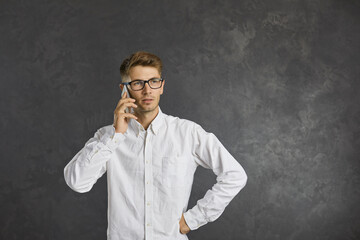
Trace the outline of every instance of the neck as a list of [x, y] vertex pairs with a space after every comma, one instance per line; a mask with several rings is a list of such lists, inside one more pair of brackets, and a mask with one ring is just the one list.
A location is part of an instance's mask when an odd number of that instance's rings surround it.
[[146, 131], [148, 127], [155, 118], [159, 112], [159, 107], [157, 106], [154, 110], [150, 111], [143, 111], [145, 112], [139, 111], [135, 111], [135, 116], [138, 117], [137, 121], [143, 126]]

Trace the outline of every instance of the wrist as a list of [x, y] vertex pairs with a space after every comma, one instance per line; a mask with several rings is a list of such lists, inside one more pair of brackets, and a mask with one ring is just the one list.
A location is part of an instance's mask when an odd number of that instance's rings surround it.
[[124, 132], [119, 130], [115, 129], [115, 133], [119, 133], [124, 134]]

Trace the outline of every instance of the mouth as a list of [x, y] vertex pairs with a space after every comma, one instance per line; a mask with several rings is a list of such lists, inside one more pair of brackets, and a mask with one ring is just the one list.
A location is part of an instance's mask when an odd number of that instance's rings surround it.
[[150, 103], [155, 99], [146, 98], [142, 100], [142, 102], [146, 103]]

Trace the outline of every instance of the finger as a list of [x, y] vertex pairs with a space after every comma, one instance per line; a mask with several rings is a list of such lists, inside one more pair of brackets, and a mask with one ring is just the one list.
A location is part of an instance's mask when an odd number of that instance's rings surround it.
[[119, 117], [122, 118], [129, 118], [138, 119], [134, 114], [128, 113], [122, 113], [122, 115], [121, 113]]
[[120, 105], [123, 100], [126, 99], [126, 91], [121, 97], [118, 102], [116, 108]]
[[137, 108], [137, 105], [131, 102], [127, 102], [129, 103], [125, 103], [121, 104], [118, 108], [117, 106], [116, 112], [117, 111], [121, 113], [125, 112], [125, 109], [128, 107], [132, 107]]
[[130, 106], [137, 108], [139, 106], [134, 103], [128, 103], [132, 105]]
[[123, 103], [130, 102], [135, 102], [136, 100], [132, 98], [128, 98], [126, 97], [124, 98], [125, 93], [122, 98], [121, 98], [117, 104], [116, 108], [117, 107], [119, 106]]
[[119, 105], [123, 103], [134, 102], [137, 100], [130, 98], [126, 98], [124, 99], [120, 99], [119, 104], [118, 102]]
[[138, 106], [136, 104], [132, 103], [123, 103], [123, 104], [119, 106], [115, 109], [114, 114], [119, 115], [117, 114], [125, 113], [125, 109], [131, 107], [137, 108]]

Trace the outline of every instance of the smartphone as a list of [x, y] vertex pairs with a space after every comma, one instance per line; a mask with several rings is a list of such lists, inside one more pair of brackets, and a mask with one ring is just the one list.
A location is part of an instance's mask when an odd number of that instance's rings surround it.
[[[127, 88], [127, 85], [124, 84], [123, 91], [122, 89], [121, 98], [125, 93], [126, 92], [127, 94], [128, 99], [130, 96], [129, 92]], [[131, 112], [129, 113], [134, 113], [133, 109], [131, 106], [130, 111], [128, 107], [126, 107], [125, 112], [127, 113]]]

